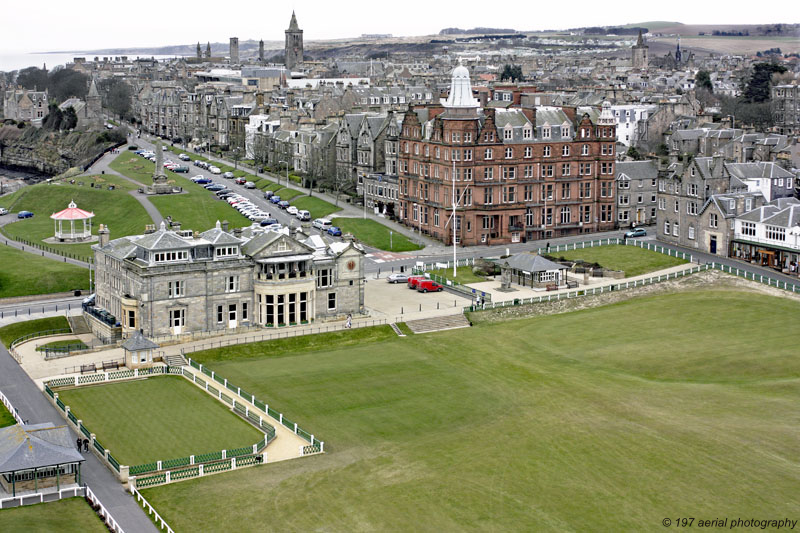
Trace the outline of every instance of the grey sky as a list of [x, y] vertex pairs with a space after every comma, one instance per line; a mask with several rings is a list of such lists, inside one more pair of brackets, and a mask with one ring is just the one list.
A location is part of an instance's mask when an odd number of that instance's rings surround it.
[[232, 35], [244, 40], [282, 41], [293, 8], [306, 40], [355, 37], [365, 33], [390, 33], [396, 35], [423, 35], [435, 33], [446, 27], [509, 27], [519, 30], [557, 29], [584, 26], [620, 24], [658, 20], [711, 24], [741, 23], [746, 24], [785, 22], [785, 14], [775, 9], [752, 9], [752, 3], [741, 0], [671, 0], [664, 2], [649, 2], [645, 0], [614, 0], [601, 4], [595, 1], [542, 2], [511, 0], [498, 4], [470, 0], [437, 2], [410, 0], [399, 2], [383, 2], [372, 0], [311, 0], [303, 2], [258, 2], [251, 0], [142, 0], [110, 3], [106, 0], [39, 0], [31, 4], [24, 2], [9, 2], [3, 8], [1, 53], [14, 52], [82, 50], [105, 48], [141, 47], [204, 42], [226, 42]]

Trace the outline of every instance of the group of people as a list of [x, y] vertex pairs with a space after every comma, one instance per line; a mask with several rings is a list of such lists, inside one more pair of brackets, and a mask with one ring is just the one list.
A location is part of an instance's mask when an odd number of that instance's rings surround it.
[[82, 452], [80, 451], [87, 452], [89, 451], [89, 439], [83, 439], [79, 437], [76, 439], [76, 443], [78, 452]]

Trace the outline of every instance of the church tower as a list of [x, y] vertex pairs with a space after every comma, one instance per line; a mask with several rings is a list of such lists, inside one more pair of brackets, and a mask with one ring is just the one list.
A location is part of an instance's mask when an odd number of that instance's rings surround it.
[[293, 11], [289, 27], [285, 32], [285, 67], [290, 71], [296, 68], [298, 64], [303, 63], [303, 30], [299, 29], [294, 11]]
[[678, 36], [676, 49], [675, 54], [675, 59], [677, 66], [678, 64], [679, 66], [682, 61], [682, 54], [680, 46], [680, 36]]
[[631, 53], [632, 69], [645, 70], [648, 68], [648, 47], [644, 42], [642, 32], [640, 29], [639, 32], [637, 42], [632, 48]]
[[103, 124], [102, 104], [100, 95], [94, 78], [92, 78], [86, 99], [85, 114], [86, 126], [90, 128], [101, 128]]

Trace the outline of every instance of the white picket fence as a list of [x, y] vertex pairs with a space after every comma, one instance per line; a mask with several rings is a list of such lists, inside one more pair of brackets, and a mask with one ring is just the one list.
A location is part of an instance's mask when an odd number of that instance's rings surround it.
[[99, 505], [100, 509], [98, 513], [100, 517], [106, 524], [110, 530], [116, 533], [124, 533], [124, 531], [116, 520], [93, 492], [88, 485], [85, 485], [85, 495], [92, 504]]
[[174, 533], [174, 531], [166, 522], [155, 509], [141, 494], [135, 487], [134, 484], [130, 484], [129, 490], [136, 499], [138, 504], [142, 505], [143, 509], [147, 511], [148, 515], [152, 515], [156, 524], [162, 530], [166, 529], [167, 533]]
[[0, 400], [3, 404], [8, 410], [19, 424], [23, 424], [23, 421], [14, 407], [8, 398], [0, 390]]

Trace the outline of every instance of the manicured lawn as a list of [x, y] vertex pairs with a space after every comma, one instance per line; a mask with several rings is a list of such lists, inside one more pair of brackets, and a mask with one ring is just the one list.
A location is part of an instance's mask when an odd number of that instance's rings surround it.
[[[151, 224], [152, 220], [144, 208], [128, 191], [136, 188], [131, 183], [117, 176], [104, 175], [98, 176], [76, 178], [76, 184], [65, 183], [53, 184], [42, 183], [20, 189], [7, 202], [11, 204], [14, 211], [26, 210], [34, 212], [35, 217], [18, 221], [3, 227], [3, 233], [16, 240], [22, 239], [79, 257], [87, 258], [92, 256], [91, 243], [81, 244], [50, 244], [41, 241], [54, 236], [54, 222], [49, 218], [51, 214], [65, 209], [73, 199], [79, 208], [96, 213], [92, 223], [92, 233], [96, 235], [100, 224], [109, 225], [112, 239], [133, 234], [142, 234], [146, 224]], [[108, 190], [108, 185], [115, 185], [115, 190]]]
[[318, 218], [323, 218], [333, 213], [340, 211], [341, 207], [336, 206], [326, 201], [314, 196], [306, 196], [295, 197], [291, 203], [300, 210], [308, 210], [311, 214], [312, 220]]
[[163, 376], [137, 381], [111, 384], [60, 391], [60, 397], [84, 423], [122, 464], [131, 466], [159, 460], [178, 458], [226, 449], [232, 449], [254, 444], [263, 438], [263, 434], [235, 415], [221, 403], [213, 399], [200, 389], [177, 376]]
[[213, 193], [188, 180], [182, 180], [182, 185], [186, 194], [157, 196], [151, 197], [150, 200], [164, 217], [172, 216], [173, 220], [182, 222], [182, 229], [190, 229], [201, 232], [214, 227], [216, 221], [228, 220], [231, 228], [240, 227], [246, 227], [252, 224], [250, 220], [243, 216], [226, 202], [217, 198]]
[[16, 424], [16, 420], [3, 403], [0, 403], [0, 428], [10, 426]]
[[52, 342], [41, 345], [36, 348], [37, 351], [45, 351], [49, 349], [53, 350], [61, 348], [68, 348], [73, 351], [82, 350], [86, 349], [89, 347], [79, 339], [75, 338], [76, 339], [68, 339], [57, 341]]
[[98, 516], [83, 498], [75, 497], [54, 502], [31, 505], [0, 510], [0, 528], [6, 532], [31, 532], [86, 533], [101, 533], [109, 531]]
[[[395, 530], [456, 531], [660, 531], [663, 518], [690, 511], [696, 517], [745, 516], [798, 516], [800, 508], [796, 495], [800, 490], [797, 404], [800, 399], [800, 361], [795, 334], [800, 302], [749, 292], [710, 290], [636, 298], [621, 303], [575, 312], [341, 347], [331, 342], [327, 350], [214, 362], [210, 368], [280, 409], [325, 442], [326, 455], [144, 490], [145, 495], [174, 529], [216, 531], [246, 530], [269, 510], [269, 527], [276, 530], [377, 531]], [[240, 505], [218, 505], [222, 502], [248, 502]]]
[[56, 316], [13, 323], [0, 328], [0, 341], [7, 347], [15, 340], [19, 338], [33, 333], [44, 332], [52, 330], [69, 330], [65, 334], [71, 331], [69, 323], [65, 316]]
[[591, 263], [597, 263], [607, 269], [624, 271], [627, 277], [632, 277], [686, 263], [688, 261], [656, 252], [631, 246], [617, 245], [610, 245], [560, 252], [554, 252], [550, 254], [558, 258], [563, 257], [569, 260], [581, 260]]
[[275, 193], [280, 196], [282, 200], [291, 200], [295, 198], [304, 194], [303, 192], [293, 189], [284, 187], [276, 190]]
[[[115, 171], [135, 180], [144, 185], [151, 185], [153, 181], [153, 176], [155, 165], [156, 164], [130, 151], [123, 151], [108, 165]], [[176, 175], [165, 168], [165, 173], [171, 181], [175, 181]], [[169, 158], [165, 156], [165, 160]]]
[[428, 271], [432, 274], [438, 275], [450, 280], [454, 280], [461, 284], [476, 283], [487, 281], [485, 277], [474, 274], [472, 270], [473, 266], [462, 266], [457, 268], [457, 275], [454, 279], [452, 268], [438, 269]]
[[403, 235], [394, 231], [390, 240], [390, 230], [385, 226], [371, 219], [335, 217], [332, 221], [334, 226], [339, 227], [343, 233], [352, 233], [357, 239], [363, 243], [381, 250], [398, 252], [418, 250], [423, 247], [418, 244], [413, 242]]
[[28, 295], [57, 293], [80, 289], [87, 289], [89, 285], [89, 271], [81, 267], [36, 255], [0, 244], [0, 298]]

